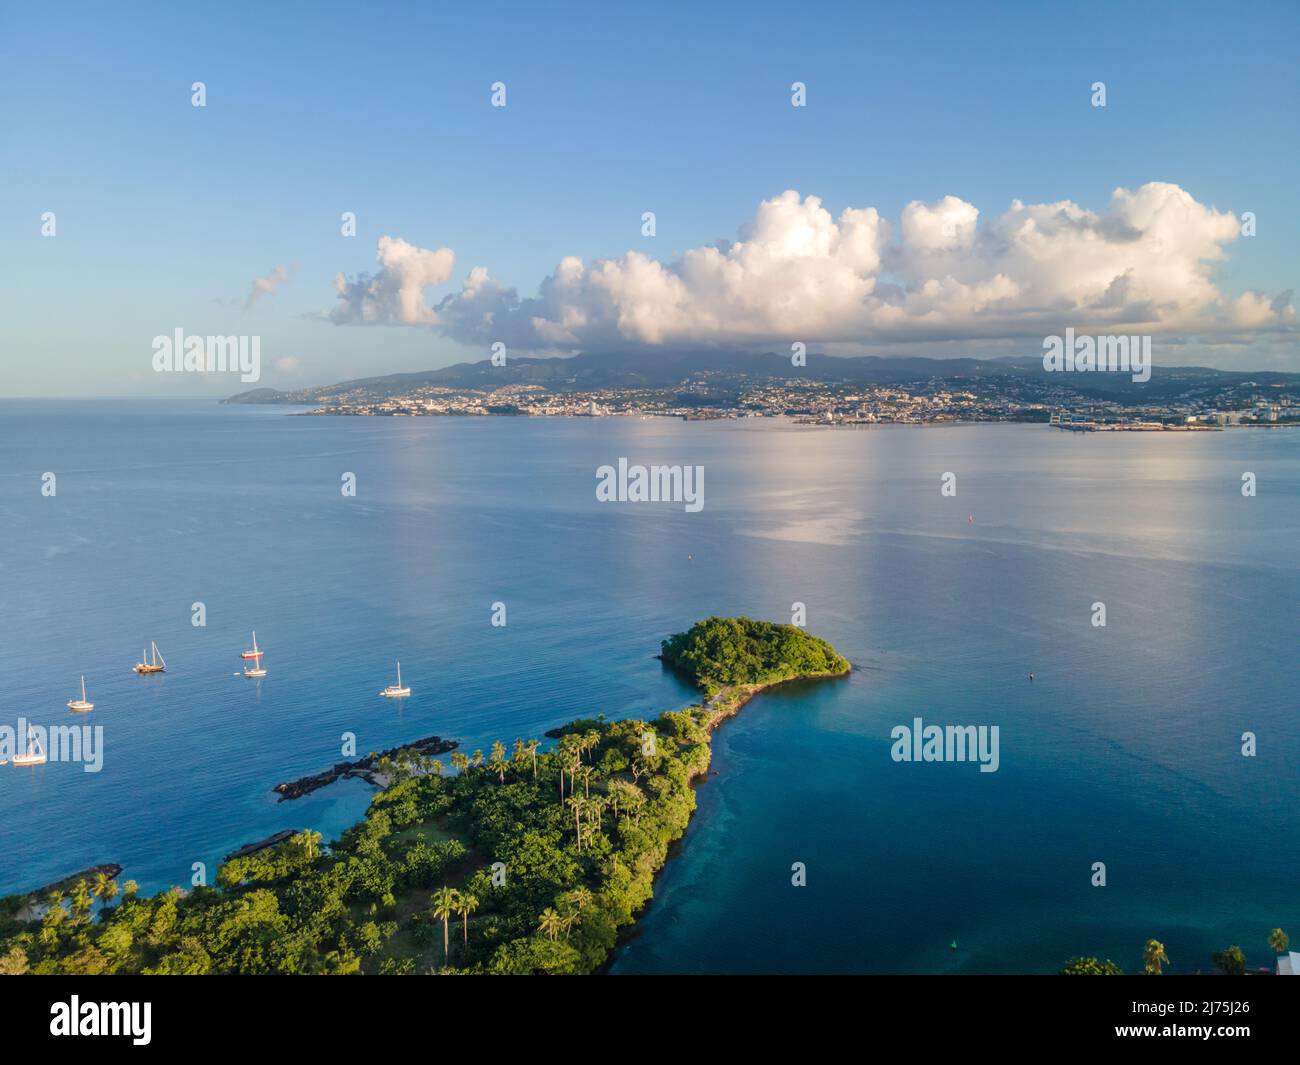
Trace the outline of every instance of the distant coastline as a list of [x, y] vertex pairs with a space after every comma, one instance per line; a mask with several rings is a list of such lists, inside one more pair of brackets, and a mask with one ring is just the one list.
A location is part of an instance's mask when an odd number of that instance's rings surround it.
[[1229, 371], [1196, 367], [1157, 367], [1149, 381], [1135, 381], [1127, 374], [1047, 372], [1037, 357], [1001, 359], [839, 358], [811, 354], [801, 366], [776, 353], [671, 352], [653, 354], [581, 355], [562, 359], [514, 358], [499, 366], [487, 360], [418, 373], [400, 373], [290, 391], [260, 388], [229, 397], [224, 403], [307, 407], [302, 416], [457, 417], [510, 416], [542, 417], [667, 416], [688, 420], [788, 417], [805, 424], [848, 425], [1010, 422], [1091, 424], [1100, 428], [1189, 429], [1300, 424], [1300, 373]]

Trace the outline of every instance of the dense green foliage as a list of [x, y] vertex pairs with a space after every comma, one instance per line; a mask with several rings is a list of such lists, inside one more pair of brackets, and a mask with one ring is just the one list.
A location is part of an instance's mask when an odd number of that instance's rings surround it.
[[1076, 957], [1068, 961], [1066, 965], [1061, 971], [1061, 975], [1123, 975], [1123, 970], [1110, 960], [1102, 961], [1093, 957]]
[[749, 619], [711, 617], [696, 624], [687, 632], [674, 635], [662, 643], [662, 658], [665, 663], [685, 673], [710, 695], [727, 686], [765, 684], [804, 676], [845, 673], [851, 666], [829, 643], [806, 633], [799, 627]]
[[1215, 952], [1212, 956], [1212, 960], [1217, 968], [1226, 975], [1241, 975], [1245, 974], [1246, 961], [1244, 953], [1239, 946], [1233, 945], [1221, 951]]
[[[71, 899], [53, 896], [37, 919], [25, 920], [25, 898], [0, 899], [0, 973], [353, 973], [358, 972], [587, 973], [603, 965], [619, 934], [651, 898], [654, 878], [696, 807], [692, 781], [709, 767], [711, 729], [724, 711], [695, 705], [645, 721], [582, 720], [566, 727], [552, 751], [541, 752], [539, 741], [516, 740], [511, 755], [499, 741], [488, 755], [451, 755], [455, 775], [444, 775], [442, 762], [408, 751], [377, 766], [390, 783], [374, 797], [364, 820], [326, 850], [312, 831], [220, 866], [216, 885], [142, 898], [129, 881], [120, 892], [112, 879], [77, 884]], [[714, 618], [664, 645], [712, 693], [730, 677], [747, 684], [848, 669], [832, 648], [792, 627]]]
[[445, 777], [417, 759], [386, 767], [396, 779], [374, 798], [365, 819], [325, 852], [313, 832], [221, 866], [217, 886], [142, 898], [132, 892], [94, 917], [89, 893], [49, 907], [40, 923], [16, 921], [12, 904], [0, 913], [0, 969], [41, 973], [311, 973], [464, 971], [481, 973], [590, 972], [602, 965], [618, 932], [650, 898], [654, 875], [667, 857], [668, 845], [683, 833], [695, 805], [690, 779], [708, 766], [709, 746], [702, 708], [662, 715], [653, 727], [642, 722], [600, 723], [579, 735], [565, 735], [551, 753], [519, 740], [511, 759], [498, 744], [491, 759], [462, 757], [461, 773]]

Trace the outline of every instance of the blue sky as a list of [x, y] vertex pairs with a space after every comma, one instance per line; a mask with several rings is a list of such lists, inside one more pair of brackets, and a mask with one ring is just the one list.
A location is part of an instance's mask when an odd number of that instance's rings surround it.
[[[735, 238], [760, 205], [790, 188], [819, 198], [830, 215], [871, 206], [896, 226], [907, 204], [953, 196], [979, 208], [981, 225], [1018, 199], [1032, 205], [1066, 200], [1105, 213], [1114, 189], [1170, 182], [1208, 210], [1257, 214], [1258, 235], [1226, 244], [1212, 282], [1229, 299], [1251, 289], [1270, 298], [1298, 286], [1296, 65], [1300, 4], [669, 5], [321, 5], [284, 10], [255, 5], [130, 6], [119, 16], [94, 5], [37, 5], [0, 14], [0, 86], [5, 134], [0, 163], [0, 284], [5, 292], [5, 395], [230, 393], [243, 386], [150, 371], [151, 338], [172, 332], [261, 335], [266, 385], [289, 387], [487, 357], [480, 335], [428, 326], [335, 324], [318, 316], [335, 306], [334, 275], [376, 271], [376, 241], [387, 234], [422, 249], [453, 248], [451, 279], [427, 293], [431, 305], [458, 288], [473, 265], [528, 298], [566, 255], [590, 262], [634, 250], [667, 263], [688, 249]], [[1193, 356], [1166, 361], [1299, 369], [1294, 327], [1200, 344], [1201, 329], [1167, 334]], [[891, 337], [873, 352], [950, 353], [964, 342], [959, 325], [938, 347], [921, 336]], [[972, 338], [971, 353], [1039, 352], [1033, 337]], [[282, 266], [289, 280], [247, 308], [252, 282]], [[340, 237], [340, 212], [358, 214], [358, 236]], [[808, 107], [790, 107], [790, 84], [807, 83]], [[505, 81], [509, 106], [491, 108], [489, 86]], [[1090, 85], [1106, 82], [1107, 108], [1089, 106]], [[57, 213], [57, 237], [40, 236], [43, 211]], [[190, 106], [192, 82], [207, 84], [207, 107]], [[641, 236], [641, 213], [656, 212], [656, 237]]]

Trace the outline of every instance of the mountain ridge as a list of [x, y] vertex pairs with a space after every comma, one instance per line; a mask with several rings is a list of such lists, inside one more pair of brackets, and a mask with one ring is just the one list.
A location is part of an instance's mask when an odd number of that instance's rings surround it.
[[1160, 399], [1199, 385], [1210, 387], [1255, 380], [1261, 385], [1300, 385], [1300, 375], [1275, 371], [1239, 371], [1200, 367], [1155, 367], [1150, 382], [1136, 383], [1125, 373], [1047, 373], [1038, 356], [1009, 356], [996, 359], [875, 356], [838, 357], [809, 353], [806, 366], [792, 367], [789, 356], [771, 352], [755, 354], [720, 351], [676, 351], [648, 354], [641, 352], [588, 353], [567, 357], [515, 357], [498, 367], [488, 359], [429, 370], [387, 374], [292, 390], [257, 388], [226, 398], [222, 403], [316, 405], [347, 396], [381, 401], [425, 386], [486, 391], [511, 385], [538, 385], [556, 393], [620, 389], [672, 389], [689, 383], [727, 389], [774, 380], [887, 386], [939, 379], [959, 383], [1022, 382], [1065, 386], [1083, 396], [1109, 397], [1119, 400]]

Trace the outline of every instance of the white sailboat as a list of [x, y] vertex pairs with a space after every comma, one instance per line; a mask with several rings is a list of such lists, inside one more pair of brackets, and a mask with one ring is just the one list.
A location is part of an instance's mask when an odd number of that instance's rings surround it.
[[244, 668], [242, 675], [249, 678], [261, 678], [267, 676], [267, 671], [262, 664], [262, 658], [265, 652], [258, 649], [255, 630], [252, 635], [252, 649], [241, 653], [241, 659], [251, 660], [252, 664]]
[[400, 670], [400, 661], [397, 661], [397, 679], [396, 684], [387, 686], [379, 694], [384, 697], [389, 698], [398, 698], [409, 697], [411, 693], [411, 689], [402, 685]]
[[28, 723], [25, 753], [15, 754], [11, 761], [14, 766], [33, 766], [43, 764], [47, 761], [47, 756], [32, 725]]
[[159, 651], [155, 642], [151, 641], [150, 652], [142, 653], [142, 660], [134, 666], [134, 671], [141, 675], [165, 672], [166, 668], [165, 660]]
[[66, 705], [71, 710], [77, 712], [87, 712], [93, 710], [94, 704], [87, 699], [84, 675], [81, 676], [81, 698], [68, 701]]

